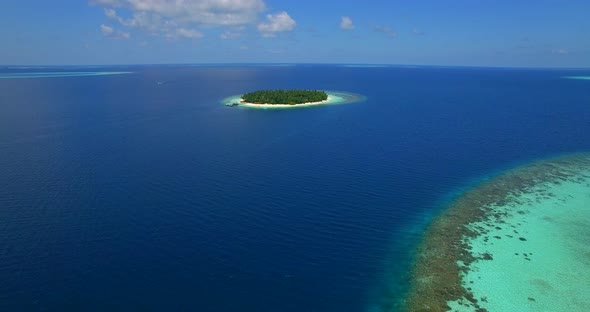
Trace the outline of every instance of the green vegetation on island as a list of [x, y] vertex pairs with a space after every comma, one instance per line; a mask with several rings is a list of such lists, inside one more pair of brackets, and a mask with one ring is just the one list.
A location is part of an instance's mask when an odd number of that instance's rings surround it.
[[262, 90], [244, 94], [242, 98], [246, 103], [263, 104], [287, 104], [294, 105], [327, 100], [328, 96], [326, 92], [315, 90]]

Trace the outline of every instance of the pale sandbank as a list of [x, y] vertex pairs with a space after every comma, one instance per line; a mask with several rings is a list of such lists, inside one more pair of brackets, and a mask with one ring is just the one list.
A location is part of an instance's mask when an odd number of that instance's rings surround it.
[[566, 79], [583, 80], [590, 80], [590, 76], [565, 76], [567, 77], [562, 77]]

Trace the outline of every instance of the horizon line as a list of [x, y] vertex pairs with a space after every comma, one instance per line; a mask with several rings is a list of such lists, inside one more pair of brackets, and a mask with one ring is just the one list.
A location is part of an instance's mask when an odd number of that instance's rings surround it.
[[281, 62], [265, 63], [253, 62], [235, 63], [231, 62], [223, 63], [209, 62], [211, 63], [148, 63], [126, 64], [56, 64], [35, 65], [21, 64], [12, 65], [0, 64], [0, 68], [4, 69], [11, 68], [51, 68], [60, 67], [64, 68], [71, 67], [84, 67], [88, 68], [95, 67], [112, 67], [157, 66], [242, 66], [246, 65], [251, 66], [286, 66], [309, 65], [344, 66], [370, 66], [393, 67], [423, 67], [446, 68], [466, 68], [489, 69], [525, 69], [548, 70], [590, 70], [590, 67], [542, 67], [520, 66], [500, 66], [478, 65], [447, 65], [425, 64], [405, 64], [383, 63], [320, 63], [310, 62], [312, 63], [300, 62], [295, 63], [287, 62]]

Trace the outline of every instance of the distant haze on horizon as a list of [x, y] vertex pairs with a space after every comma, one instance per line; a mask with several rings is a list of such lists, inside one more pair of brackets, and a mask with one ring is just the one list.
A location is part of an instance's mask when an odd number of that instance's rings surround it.
[[390, 1], [384, 0], [362, 1], [232, 0], [65, 0], [56, 2], [32, 0], [5, 0], [0, 5], [0, 20], [4, 21], [1, 33], [0, 65], [79, 65], [197, 63], [335, 63], [464, 66], [590, 68], [590, 0], [558, 1], [509, 1], [479, 2], [463, 0], [451, 1]]

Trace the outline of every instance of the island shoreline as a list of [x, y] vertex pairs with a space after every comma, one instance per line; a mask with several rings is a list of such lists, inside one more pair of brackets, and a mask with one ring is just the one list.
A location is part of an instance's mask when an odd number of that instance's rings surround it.
[[328, 94], [328, 98], [326, 100], [315, 102], [311, 102], [292, 104], [281, 104], [259, 103], [254, 103], [246, 102], [242, 99], [241, 98], [239, 102], [238, 101], [239, 105], [254, 107], [281, 107], [285, 108], [289, 107], [310, 106], [326, 104], [328, 104], [334, 98]]

